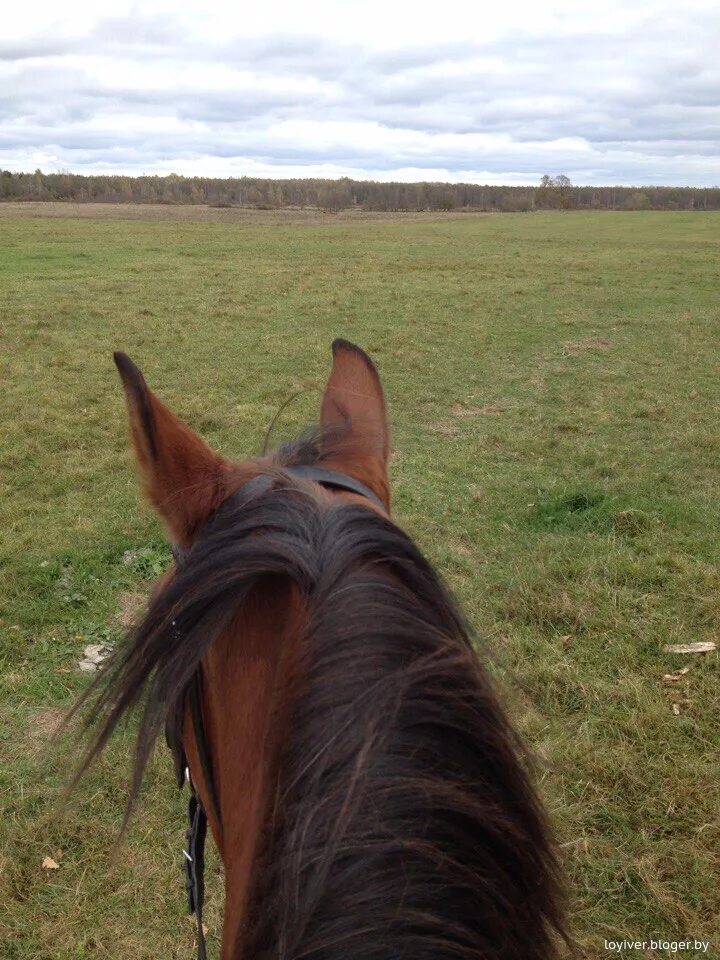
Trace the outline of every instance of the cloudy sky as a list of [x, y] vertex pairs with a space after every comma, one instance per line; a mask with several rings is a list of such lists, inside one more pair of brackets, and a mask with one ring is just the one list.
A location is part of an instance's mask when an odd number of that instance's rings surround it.
[[577, 183], [720, 185], [720, 3], [716, 0], [602, 0], [497, 0], [491, 5], [480, 2], [401, 0], [253, 0], [166, 0], [137, 3], [40, 0], [28, 6], [15, 2], [4, 9], [0, 37], [0, 168], [88, 172], [159, 173], [220, 176], [349, 176], [361, 179], [440, 180], [495, 183], [535, 183], [544, 172], [568, 174]]

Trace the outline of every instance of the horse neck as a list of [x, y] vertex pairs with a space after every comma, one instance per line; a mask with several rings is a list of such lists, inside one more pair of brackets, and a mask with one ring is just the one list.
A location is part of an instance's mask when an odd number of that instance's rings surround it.
[[293, 665], [296, 638], [302, 625], [302, 611], [299, 599], [287, 586], [276, 584], [258, 591], [246, 602], [228, 629], [218, 638], [203, 661], [203, 717], [207, 742], [212, 745], [212, 768], [222, 820], [222, 831], [213, 818], [188, 716], [185, 721], [185, 738], [188, 745], [188, 759], [209, 816], [209, 821], [224, 864], [226, 898], [222, 939], [222, 960], [237, 960], [242, 928], [252, 891], [254, 868], [273, 787], [278, 749], [287, 720], [287, 697]]

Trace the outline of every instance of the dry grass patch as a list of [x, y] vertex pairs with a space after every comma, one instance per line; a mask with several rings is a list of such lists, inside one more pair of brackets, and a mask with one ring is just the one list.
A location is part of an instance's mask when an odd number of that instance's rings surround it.
[[611, 345], [611, 341], [605, 337], [599, 336], [594, 336], [581, 341], [579, 340], [570, 340], [562, 342], [563, 350], [567, 353], [578, 353], [590, 350], [600, 350], [604, 351], [609, 349]]
[[444, 421], [434, 421], [426, 426], [429, 431], [445, 436], [456, 436], [460, 434], [460, 428], [457, 424]]
[[28, 724], [27, 734], [29, 739], [37, 743], [47, 743], [58, 733], [62, 725], [66, 715], [66, 711], [62, 709], [53, 707], [42, 710], [30, 716]]
[[113, 618], [115, 624], [124, 630], [129, 630], [135, 625], [146, 606], [148, 601], [148, 594], [132, 591], [120, 593], [117, 599], [118, 609]]
[[120, 220], [156, 222], [233, 224], [271, 226], [331, 225], [335, 224], [451, 221], [461, 219], [496, 216], [490, 213], [479, 213], [428, 211], [388, 212], [353, 209], [330, 212], [315, 208], [288, 208], [269, 210], [234, 207], [216, 207], [200, 204], [148, 204], [44, 201], [0, 202], [0, 218], [61, 218], [90, 220]]
[[501, 414], [504, 408], [496, 404], [474, 405], [464, 405], [460, 403], [456, 403], [451, 409], [451, 413], [455, 416], [461, 418], [479, 416], [493, 416]]

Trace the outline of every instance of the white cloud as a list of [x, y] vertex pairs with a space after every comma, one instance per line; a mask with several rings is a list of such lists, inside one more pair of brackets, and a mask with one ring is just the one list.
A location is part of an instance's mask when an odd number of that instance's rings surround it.
[[15, 4], [0, 39], [0, 166], [112, 172], [175, 172], [200, 175], [325, 176], [522, 183], [535, 182], [543, 172], [566, 173], [576, 182], [711, 184], [720, 183], [720, 33], [713, 0], [688, 0], [681, 8], [661, 0], [597, 3], [557, 0], [539, 4], [513, 0], [485, 9], [477, 4], [448, 0], [440, 6], [369, 0], [302, 4], [272, 1], [248, 6], [227, 0], [99, 4], [76, 0], [60, 7], [41, 2], [30, 17]]

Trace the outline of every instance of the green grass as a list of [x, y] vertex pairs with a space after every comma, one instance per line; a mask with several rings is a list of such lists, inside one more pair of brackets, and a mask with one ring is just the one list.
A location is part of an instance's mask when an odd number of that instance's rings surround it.
[[[716, 638], [720, 616], [720, 381], [718, 371], [720, 214], [519, 215], [289, 224], [2, 218], [0, 209], [1, 484], [0, 503], [0, 740], [1, 836], [0, 954], [11, 959], [192, 957], [193, 927], [184, 919], [180, 857], [184, 813], [164, 750], [159, 753], [128, 837], [113, 855], [126, 788], [130, 731], [119, 738], [67, 808], [60, 804], [76, 751], [49, 741], [49, 729], [87, 681], [75, 666], [85, 644], [118, 636], [118, 597], [144, 590], [169, 556], [158, 522], [139, 501], [125, 434], [125, 411], [110, 351], [122, 348], [136, 360], [160, 395], [226, 455], [241, 458], [256, 451], [279, 403], [296, 389], [313, 388], [287, 409], [275, 437], [287, 437], [313, 418], [335, 335], [358, 341], [373, 354], [384, 377], [393, 422], [395, 514], [451, 582], [492, 656], [512, 711], [544, 763], [543, 788], [559, 830], [574, 891], [573, 926], [589, 957], [604, 957], [604, 939], [714, 939], [706, 956], [719, 955], [718, 658], [665, 655], [663, 644]], [[220, 910], [219, 867], [213, 862], [208, 924], [216, 935]], [[693, 669], [675, 684], [663, 684], [663, 675], [689, 662]], [[60, 850], [59, 871], [41, 870], [41, 860]], [[127, 551], [144, 551], [126, 565]]]

